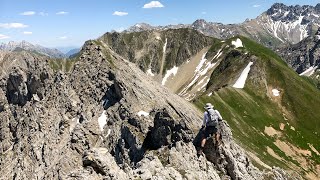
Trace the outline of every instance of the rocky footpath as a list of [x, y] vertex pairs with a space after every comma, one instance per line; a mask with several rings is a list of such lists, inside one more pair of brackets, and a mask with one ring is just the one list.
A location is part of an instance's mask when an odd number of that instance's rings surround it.
[[226, 122], [221, 123], [223, 144], [216, 150], [212, 141], [207, 142], [205, 153], [206, 157], [196, 155], [196, 148], [199, 142], [199, 131], [201, 124], [201, 113], [190, 104], [178, 96], [171, 93], [143, 73], [135, 64], [123, 59], [107, 46], [97, 41], [87, 41], [82, 50], [79, 59], [72, 68], [70, 72], [54, 71], [50, 68], [50, 61], [26, 52], [13, 53], [0, 60], [2, 70], [0, 84], [0, 179], [265, 179], [290, 179], [290, 175], [282, 170], [276, 169], [267, 172], [263, 172], [254, 167], [244, 152], [232, 139], [231, 131]]

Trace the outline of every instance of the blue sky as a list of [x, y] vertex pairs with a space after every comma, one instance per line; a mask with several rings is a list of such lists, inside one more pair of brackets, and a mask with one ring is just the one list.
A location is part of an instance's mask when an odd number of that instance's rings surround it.
[[242, 22], [247, 18], [254, 18], [269, 8], [274, 2], [281, 2], [287, 5], [315, 5], [320, 2], [319, 0], [284, 0], [280, 1], [268, 0], [172, 0], [161, 0], [150, 4], [151, 0], [0, 0], [0, 42], [17, 41], [25, 40], [37, 44], [49, 47], [80, 47], [86, 40], [96, 38], [108, 31], [115, 30], [122, 30], [137, 23], [144, 22], [154, 25], [162, 25], [184, 23], [191, 23], [200, 18], [213, 22], [232, 23], [238, 23]]

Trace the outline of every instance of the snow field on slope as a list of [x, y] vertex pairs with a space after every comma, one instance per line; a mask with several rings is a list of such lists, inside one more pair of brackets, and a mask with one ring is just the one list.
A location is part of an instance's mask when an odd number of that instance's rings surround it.
[[147, 71], [147, 74], [151, 76], [155, 76], [152, 72], [151, 68], [150, 70], [149, 68]]
[[103, 111], [101, 115], [98, 119], [98, 123], [101, 131], [103, 131], [103, 129], [105, 125], [107, 122], [106, 123], [107, 118], [106, 113], [105, 115], [106, 111]]
[[[207, 52], [203, 54], [199, 64], [198, 65], [195, 70], [195, 75], [194, 73], [193, 80], [178, 94], [181, 95], [185, 94], [187, 90], [195, 84], [202, 76], [206, 75], [207, 72], [212, 68], [214, 67], [216, 63], [206, 62], [208, 60], [205, 57], [207, 53]], [[197, 90], [200, 91], [202, 89], [208, 84], [209, 80], [209, 77], [204, 84], [201, 83], [203, 83], [207, 77], [205, 76], [197, 85], [197, 86], [200, 85], [202, 84], [201, 88]], [[222, 54], [221, 50], [219, 50], [219, 52], [217, 54], [221, 53]]]
[[146, 112], [141, 110], [142, 111], [140, 111], [136, 114], [141, 117], [141, 116], [145, 116], [145, 117], [149, 116], [149, 113]]
[[162, 85], [166, 85], [165, 84], [167, 80], [171, 75], [175, 76], [176, 75], [178, 71], [178, 67], [174, 66], [173, 68], [167, 71], [165, 76], [164, 77], [162, 81]]
[[249, 63], [246, 67], [242, 72], [240, 76], [236, 82], [233, 86], [235, 88], [244, 88], [246, 79], [247, 79], [248, 75], [250, 71], [251, 66], [253, 63], [254, 62], [249, 62]]
[[235, 48], [243, 47], [243, 45], [241, 39], [237, 38], [236, 41], [233, 41], [231, 42], [233, 46], [234, 44]]
[[312, 66], [308, 68], [308, 69], [298, 75], [303, 76], [304, 75], [305, 76], [309, 76], [313, 75], [315, 71], [317, 68], [317, 66]]
[[276, 89], [272, 89], [272, 91], [273, 95], [277, 97], [278, 96], [280, 95], [280, 91]]

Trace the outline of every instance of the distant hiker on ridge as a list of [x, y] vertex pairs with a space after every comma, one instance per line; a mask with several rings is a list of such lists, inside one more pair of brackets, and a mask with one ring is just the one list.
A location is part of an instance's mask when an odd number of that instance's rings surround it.
[[201, 144], [199, 152], [198, 150], [198, 155], [201, 155], [207, 139], [208, 138], [212, 136], [214, 134], [216, 148], [220, 144], [219, 137], [219, 133], [218, 129], [219, 129], [218, 125], [218, 121], [222, 121], [222, 117], [219, 112], [219, 111], [212, 108], [214, 107], [211, 103], [207, 103], [205, 107], [203, 107], [207, 110], [204, 112], [204, 116], [203, 120], [202, 129], [204, 128], [203, 132], [202, 130]]

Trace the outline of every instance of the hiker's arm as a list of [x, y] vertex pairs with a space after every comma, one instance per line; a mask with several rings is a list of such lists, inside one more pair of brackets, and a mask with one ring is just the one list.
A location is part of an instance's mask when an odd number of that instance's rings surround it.
[[207, 117], [205, 112], [204, 114], [202, 126], [202, 128], [205, 127], [206, 123], [206, 119]]
[[221, 120], [223, 119], [219, 111], [217, 109], [216, 112], [217, 113], [219, 117], [219, 121], [223, 121]]

